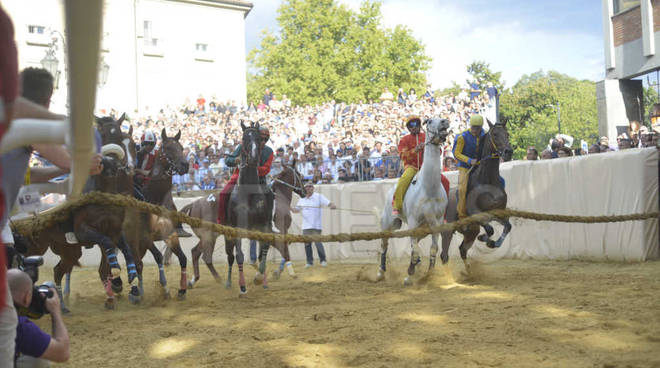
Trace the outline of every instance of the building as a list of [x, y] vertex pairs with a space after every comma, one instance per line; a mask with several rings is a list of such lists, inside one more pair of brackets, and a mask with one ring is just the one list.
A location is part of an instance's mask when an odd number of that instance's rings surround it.
[[[187, 99], [194, 101], [202, 94], [208, 101], [213, 95], [220, 101], [234, 100], [238, 103], [245, 102], [247, 97], [245, 45], [245, 19], [253, 7], [252, 3], [238, 0], [114, 0], [105, 2], [96, 110], [115, 108], [120, 111], [154, 111], [166, 105], [179, 105]], [[64, 29], [63, 0], [3, 0], [3, 5], [14, 21], [20, 68], [45, 66], [56, 74], [57, 89], [53, 96], [52, 109], [63, 112], [66, 108], [66, 92], [67, 78]]]
[[606, 79], [597, 83], [597, 97], [600, 135], [609, 137], [610, 141], [614, 140], [621, 131], [628, 127], [629, 121], [644, 121], [648, 111], [644, 111], [642, 81], [634, 78], [660, 69], [660, 0], [602, 0]]

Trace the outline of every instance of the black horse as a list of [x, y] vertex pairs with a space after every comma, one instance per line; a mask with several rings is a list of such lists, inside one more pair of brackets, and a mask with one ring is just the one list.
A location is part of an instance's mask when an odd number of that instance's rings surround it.
[[[469, 175], [468, 190], [466, 201], [468, 216], [495, 209], [506, 209], [507, 195], [499, 171], [500, 160], [509, 161], [513, 152], [509, 142], [509, 135], [506, 129], [506, 123], [499, 123], [493, 124], [487, 120], [490, 129], [480, 141], [477, 153], [480, 163], [476, 168], [472, 169]], [[501, 246], [512, 227], [507, 217], [494, 219], [505, 227], [501, 235], [495, 242], [489, 238], [494, 234], [493, 227], [486, 223], [482, 225], [486, 232], [477, 238], [485, 243], [489, 248], [496, 248]], [[458, 231], [463, 234], [463, 240], [459, 248], [461, 257], [465, 263], [466, 269], [470, 269], [467, 260], [467, 253], [479, 233], [479, 224], [474, 224]], [[449, 196], [449, 202], [446, 213], [446, 221], [451, 222], [458, 220], [457, 209], [457, 189], [451, 189]], [[444, 265], [448, 262], [448, 251], [454, 232], [442, 232], [442, 249], [441, 258]]]
[[[227, 208], [226, 224], [229, 226], [271, 233], [272, 227], [273, 195], [264, 183], [260, 180], [257, 169], [259, 165], [262, 149], [258, 123], [246, 126], [241, 122], [243, 133], [240, 156], [239, 176], [237, 184], [230, 197]], [[239, 268], [239, 285], [241, 294], [245, 294], [247, 290], [243, 270], [244, 256], [242, 251], [240, 238], [226, 239], [225, 245], [228, 261], [228, 274], [227, 287], [231, 286], [231, 272], [235, 257]], [[264, 288], [267, 288], [266, 272], [265, 268], [267, 252], [270, 246], [269, 242], [260, 242], [259, 258], [260, 262], [258, 277], [254, 279], [256, 283], [261, 282], [263, 277]], [[237, 252], [234, 257], [234, 248]]]

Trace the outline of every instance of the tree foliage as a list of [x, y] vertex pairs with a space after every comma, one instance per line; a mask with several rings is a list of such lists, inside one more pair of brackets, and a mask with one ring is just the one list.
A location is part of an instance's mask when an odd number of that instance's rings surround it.
[[587, 80], [579, 80], [554, 71], [546, 73], [541, 71], [528, 75], [524, 75], [512, 88], [501, 95], [500, 102], [500, 118], [508, 123], [511, 143], [514, 148], [514, 157], [519, 159], [523, 157], [528, 146], [534, 146], [540, 151], [546, 148], [550, 139], [558, 133], [557, 112], [554, 106], [559, 102], [561, 113], [561, 132], [575, 138], [574, 148], [582, 139], [593, 144], [598, 138], [598, 125], [595, 83]]
[[501, 77], [501, 72], [494, 72], [490, 70], [490, 65], [484, 61], [474, 61], [466, 67], [467, 71], [471, 76], [471, 79], [466, 80], [466, 82], [469, 86], [472, 80], [476, 80], [481, 87], [485, 87], [489, 81], [494, 84], [492, 85], [501, 91], [504, 87], [500, 79]]
[[426, 82], [425, 72], [429, 69], [431, 59], [425, 53], [425, 46], [413, 37], [410, 28], [398, 25], [392, 29], [382, 28], [381, 2], [366, 0], [357, 13], [333, 0], [285, 0], [278, 10], [279, 36], [269, 32], [264, 33], [260, 47], [251, 51], [247, 57], [252, 71], [248, 73], [248, 100], [253, 103], [260, 100], [266, 87], [278, 94], [286, 94], [294, 104], [314, 104], [333, 100], [347, 102], [377, 99], [386, 86], [394, 93], [399, 86], [406, 90], [412, 87], [423, 92]]

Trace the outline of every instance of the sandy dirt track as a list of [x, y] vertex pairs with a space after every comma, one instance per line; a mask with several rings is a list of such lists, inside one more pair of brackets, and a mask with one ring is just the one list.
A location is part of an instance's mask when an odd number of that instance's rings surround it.
[[[70, 303], [73, 315], [66, 318], [72, 345], [70, 362], [59, 366], [82, 367], [118, 366], [149, 367], [409, 367], [423, 366], [444, 367], [660, 367], [660, 262], [633, 264], [556, 261], [503, 260], [492, 264], [475, 266], [472, 277], [462, 277], [463, 267], [452, 260], [455, 266], [450, 279], [440, 270], [431, 277], [418, 278], [413, 287], [403, 288], [404, 264], [393, 265], [386, 281], [379, 283], [370, 282], [377, 269], [376, 264], [331, 264], [326, 268], [304, 269], [296, 263], [299, 278], [294, 280], [285, 275], [264, 290], [250, 282], [248, 296], [239, 299], [237, 285], [230, 291], [212, 280], [207, 270], [202, 269], [202, 279], [184, 301], [161, 301], [155, 288], [156, 268], [145, 268], [146, 300], [139, 306], [130, 305], [125, 297], [119, 300], [117, 311], [106, 311], [103, 307], [104, 296], [95, 269], [86, 268], [74, 270]], [[166, 269], [172, 287], [178, 283], [178, 266]], [[44, 317], [38, 323], [50, 332], [49, 317]], [[44, 268], [41, 280], [49, 279], [53, 273]], [[218, 265], [224, 281], [227, 266]], [[252, 280], [254, 269], [247, 267], [248, 281]]]

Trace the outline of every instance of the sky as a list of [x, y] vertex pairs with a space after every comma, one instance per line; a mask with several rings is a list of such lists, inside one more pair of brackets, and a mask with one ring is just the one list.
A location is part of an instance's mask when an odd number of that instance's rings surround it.
[[[485, 60], [493, 71], [501, 71], [505, 86], [512, 87], [521, 76], [539, 71], [554, 70], [579, 79], [600, 80], [604, 79], [604, 44], [602, 34], [602, 0], [391, 0], [384, 0], [381, 10], [383, 15], [383, 26], [391, 28], [398, 24], [409, 27], [415, 37], [425, 45], [427, 54], [433, 58], [427, 77], [434, 88], [450, 87], [452, 80], [464, 85], [467, 77], [466, 66], [476, 60]], [[253, 0], [254, 7], [246, 19], [246, 53], [259, 46], [263, 29], [278, 32], [277, 12], [282, 0]], [[360, 0], [336, 0], [355, 10], [359, 10]]]

